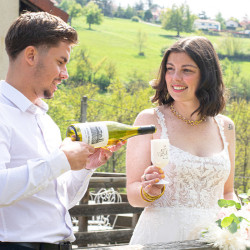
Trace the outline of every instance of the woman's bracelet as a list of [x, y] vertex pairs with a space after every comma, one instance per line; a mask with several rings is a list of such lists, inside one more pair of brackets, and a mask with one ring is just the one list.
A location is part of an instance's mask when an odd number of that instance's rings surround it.
[[145, 191], [141, 185], [141, 191], [140, 193], [143, 200], [147, 202], [152, 202], [158, 199], [164, 194], [165, 190], [165, 185], [164, 185], [162, 190], [161, 194], [160, 194], [156, 196], [152, 196], [145, 192]]

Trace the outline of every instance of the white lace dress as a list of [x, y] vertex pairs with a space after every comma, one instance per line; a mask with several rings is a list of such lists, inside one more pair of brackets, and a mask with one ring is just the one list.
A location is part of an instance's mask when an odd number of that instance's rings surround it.
[[[164, 195], [144, 209], [135, 228], [130, 244], [141, 244], [165, 242], [191, 240], [199, 238], [201, 231], [206, 224], [216, 219], [216, 214], [219, 208], [217, 204], [218, 199], [223, 198], [224, 185], [230, 173], [230, 163], [228, 149], [228, 144], [225, 139], [221, 118], [218, 116], [214, 118], [217, 123], [224, 145], [224, 149], [219, 153], [210, 157], [198, 157], [182, 150], [170, 144], [170, 160], [168, 165], [164, 168], [166, 179], [170, 183], [165, 185], [167, 186]], [[158, 117], [158, 121], [162, 129], [161, 138], [168, 138], [164, 115], [156, 107], [156, 112]]]

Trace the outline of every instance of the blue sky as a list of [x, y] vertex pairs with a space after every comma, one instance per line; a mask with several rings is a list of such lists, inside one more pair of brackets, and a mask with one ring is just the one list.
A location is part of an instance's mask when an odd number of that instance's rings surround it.
[[[174, 3], [178, 5], [179, 5], [185, 2], [189, 5], [190, 9], [193, 14], [197, 14], [201, 12], [201, 11], [205, 11], [207, 15], [211, 18], [215, 18], [215, 15], [219, 12], [221, 12], [224, 19], [229, 19], [230, 17], [234, 17], [242, 21], [243, 17], [247, 14], [248, 16], [248, 20], [250, 20], [250, 0], [185, 0], [153, 0], [153, 3], [159, 4], [160, 6], [169, 7], [171, 8]], [[132, 6], [134, 6], [136, 2], [140, 2], [140, 0], [114, 0], [114, 2], [118, 4], [120, 3], [122, 7], [127, 7], [128, 3]], [[147, 2], [146, 0], [142, 0], [143, 2]]]

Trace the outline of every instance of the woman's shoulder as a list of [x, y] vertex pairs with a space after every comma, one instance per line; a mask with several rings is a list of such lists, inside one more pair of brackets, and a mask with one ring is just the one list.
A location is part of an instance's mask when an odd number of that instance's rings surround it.
[[233, 120], [228, 117], [224, 115], [219, 114], [219, 115], [216, 116], [221, 120], [221, 124], [223, 128], [224, 134], [228, 143], [233, 145], [235, 142], [235, 126]]
[[235, 129], [234, 123], [232, 119], [227, 116], [221, 114], [217, 115], [217, 116], [221, 121], [224, 128], [224, 129], [233, 130]]
[[150, 109], [146, 109], [140, 112], [137, 116], [135, 120], [135, 125], [146, 125], [150, 124], [154, 122], [156, 118], [155, 112], [155, 108], [148, 108]]

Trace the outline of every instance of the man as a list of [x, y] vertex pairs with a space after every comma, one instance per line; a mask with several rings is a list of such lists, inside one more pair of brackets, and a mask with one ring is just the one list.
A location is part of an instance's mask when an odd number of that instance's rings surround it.
[[68, 210], [79, 202], [85, 192], [94, 169], [104, 164], [114, 151], [119, 149], [123, 143], [113, 147], [111, 151], [106, 149], [96, 149], [82, 142], [74, 142], [67, 138], [62, 142], [59, 129], [47, 114], [48, 107], [41, 99], [48, 99], [53, 97], [58, 85], [64, 79], [68, 78], [66, 65], [69, 61], [72, 47], [77, 43], [77, 34], [75, 30], [57, 17], [44, 12], [22, 14], [11, 26], [5, 38], [6, 50], [9, 57], [9, 67], [5, 81], [0, 81], [0, 249], [71, 249], [70, 242], [75, 240], [72, 229], [71, 219]]

